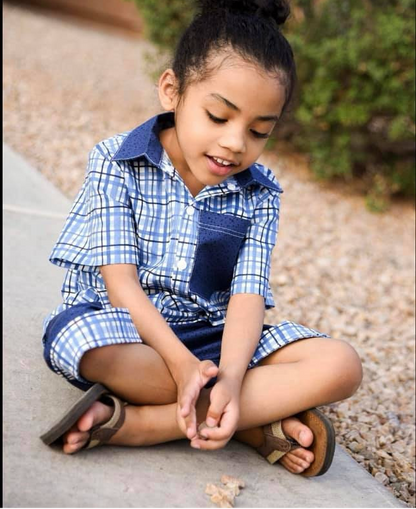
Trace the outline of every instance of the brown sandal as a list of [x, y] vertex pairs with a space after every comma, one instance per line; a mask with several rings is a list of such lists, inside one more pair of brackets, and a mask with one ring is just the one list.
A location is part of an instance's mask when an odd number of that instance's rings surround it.
[[116, 397], [111, 394], [100, 399], [104, 402], [111, 400], [114, 406], [114, 412], [111, 418], [106, 422], [94, 427], [90, 430], [90, 437], [88, 443], [82, 448], [89, 449], [101, 445], [109, 441], [112, 436], [120, 429], [124, 422], [125, 418], [125, 414], [124, 403]]
[[[300, 413], [295, 416], [312, 431], [314, 438], [312, 445], [306, 448], [314, 453], [314, 460], [310, 466], [301, 475], [309, 477], [322, 475], [327, 472], [332, 462], [335, 450], [335, 432], [331, 421], [322, 412], [315, 408]], [[281, 421], [277, 421], [264, 427], [265, 442], [256, 450], [272, 464], [276, 463], [279, 460], [287, 453], [297, 448], [302, 447], [297, 441], [289, 437], [286, 437], [282, 429]]]
[[43, 442], [47, 445], [51, 445], [60, 440], [63, 436], [91, 406], [94, 402], [99, 400], [114, 406], [114, 411], [112, 417], [106, 422], [93, 427], [90, 431], [90, 437], [87, 443], [82, 449], [89, 449], [103, 444], [109, 441], [112, 436], [120, 429], [124, 422], [125, 418], [125, 403], [118, 398], [110, 394], [107, 388], [102, 385], [97, 383], [86, 392], [49, 430], [40, 437]]

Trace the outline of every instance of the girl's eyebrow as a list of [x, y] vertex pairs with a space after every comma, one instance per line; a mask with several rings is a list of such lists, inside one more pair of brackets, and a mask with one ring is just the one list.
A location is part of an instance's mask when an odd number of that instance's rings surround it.
[[[213, 93], [209, 95], [211, 96], [218, 100], [222, 102], [228, 107], [236, 111], [241, 112], [241, 110], [234, 104], [219, 94], [215, 93]], [[279, 119], [279, 117], [275, 115], [268, 115], [264, 116], [260, 116], [256, 117], [256, 120], [265, 121], [272, 121], [277, 122]]]

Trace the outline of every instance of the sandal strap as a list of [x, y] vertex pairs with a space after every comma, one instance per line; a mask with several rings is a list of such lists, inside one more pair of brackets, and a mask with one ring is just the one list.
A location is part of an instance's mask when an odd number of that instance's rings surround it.
[[280, 459], [287, 453], [296, 448], [300, 447], [299, 443], [293, 439], [286, 437], [282, 429], [281, 421], [277, 421], [263, 427], [264, 435], [264, 443], [256, 450], [272, 464], [276, 462]]
[[114, 411], [112, 417], [105, 423], [96, 426], [91, 429], [90, 439], [84, 447], [86, 449], [90, 449], [108, 442], [115, 433], [120, 429], [124, 422], [125, 418], [125, 404], [119, 399], [113, 395], [107, 394], [104, 398], [110, 399], [114, 406]]

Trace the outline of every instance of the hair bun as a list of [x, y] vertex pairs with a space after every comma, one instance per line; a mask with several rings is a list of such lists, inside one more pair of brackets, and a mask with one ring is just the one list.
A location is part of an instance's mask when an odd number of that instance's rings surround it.
[[202, 15], [209, 14], [220, 11], [226, 11], [238, 13], [243, 13], [256, 15], [260, 17], [269, 18], [273, 19], [277, 25], [283, 25], [290, 14], [290, 8], [288, 4], [285, 0], [198, 0], [201, 7]]
[[256, 3], [259, 7], [258, 12], [264, 16], [273, 18], [278, 25], [283, 25], [289, 16], [290, 14], [290, 8], [287, 2], [283, 0], [257, 0]]

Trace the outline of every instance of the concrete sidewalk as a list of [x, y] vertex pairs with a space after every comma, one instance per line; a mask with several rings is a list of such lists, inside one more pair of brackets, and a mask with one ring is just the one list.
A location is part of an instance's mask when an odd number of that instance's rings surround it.
[[64, 271], [48, 263], [48, 257], [60, 231], [71, 204], [56, 188], [8, 147], [4, 146], [3, 158], [4, 259], [4, 427], [4, 507], [215, 507], [204, 492], [207, 483], [219, 483], [222, 473], [239, 477], [246, 481], [246, 488], [236, 500], [236, 507], [326, 507], [341, 508], [406, 507], [338, 446], [333, 465], [325, 476], [309, 479], [290, 474], [279, 466], [271, 466], [250, 448], [233, 441], [225, 449], [210, 453], [194, 450], [184, 441], [146, 448], [127, 448], [105, 447], [82, 452], [74, 456], [66, 456], [57, 449], [45, 447], [38, 437], [59, 417], [63, 410], [79, 397], [80, 392], [48, 370], [42, 358], [41, 333], [43, 317], [60, 301], [60, 292]]

